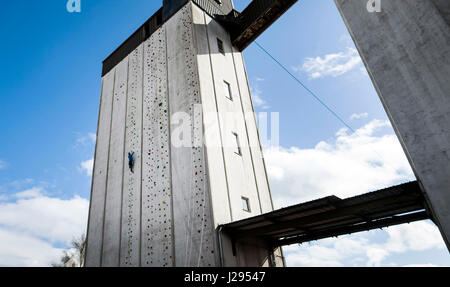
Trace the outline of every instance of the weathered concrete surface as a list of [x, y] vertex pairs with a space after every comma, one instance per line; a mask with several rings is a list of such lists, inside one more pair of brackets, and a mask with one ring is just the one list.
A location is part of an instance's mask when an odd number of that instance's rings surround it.
[[[273, 210], [272, 202], [253, 109], [248, 82], [242, 55], [231, 43], [230, 36], [226, 30], [196, 5], [192, 5], [194, 28], [194, 37], [197, 50], [197, 59], [205, 134], [205, 146], [207, 158], [214, 223], [215, 227], [234, 221], [262, 214]], [[222, 233], [223, 256], [222, 260], [225, 266], [268, 266], [269, 249], [264, 245], [253, 244], [240, 245], [238, 253], [234, 257], [229, 239], [226, 234]], [[235, 153], [234, 133], [238, 134], [241, 151], [240, 155]], [[243, 211], [242, 196], [249, 199], [250, 211]], [[230, 85], [232, 99], [227, 97], [228, 90], [224, 87], [224, 81]], [[217, 38], [223, 42], [224, 53], [219, 52]], [[277, 259], [276, 266], [283, 266], [283, 262]], [[281, 254], [281, 250], [277, 250], [276, 254]]]
[[125, 122], [126, 116], [127, 91], [128, 83], [128, 56], [116, 67], [116, 73], [114, 91], [109, 149], [108, 178], [106, 190], [105, 215], [103, 230], [102, 266], [118, 266], [120, 263], [120, 251], [121, 229], [122, 198], [124, 167]]
[[[189, 3], [180, 10], [165, 24], [167, 32], [167, 52], [169, 108], [171, 116], [171, 158], [173, 201], [173, 213], [175, 244], [175, 260], [176, 266], [198, 266], [203, 267], [216, 266], [218, 260], [215, 248], [215, 235], [212, 214], [205, 150], [200, 138], [202, 133], [203, 122], [201, 108], [200, 90], [193, 31], [192, 4]], [[177, 119], [176, 115], [181, 113], [187, 116], [188, 122], [183, 123], [189, 130], [181, 135], [187, 145], [178, 146], [177, 142], [179, 134], [174, 131], [181, 126]]]
[[[221, 264], [216, 228], [223, 224], [272, 211], [272, 203], [246, 74], [241, 53], [232, 47], [228, 32], [196, 5], [189, 2], [120, 63], [104, 76], [90, 210], [86, 266], [144, 266], [155, 267], [178, 266], [217, 266]], [[239, 257], [233, 255], [230, 242], [223, 236], [225, 266], [267, 265], [269, 253], [267, 246], [241, 245]], [[183, 124], [187, 124], [187, 132], [180, 135], [187, 138], [187, 146], [180, 146], [179, 130], [183, 130]], [[128, 167], [128, 152], [135, 152], [134, 174]], [[235, 154], [234, 132], [239, 135], [241, 154]], [[250, 212], [243, 210], [241, 199], [242, 195], [250, 200]], [[227, 99], [223, 81], [230, 83], [233, 99]], [[225, 54], [218, 52], [217, 37], [224, 42]], [[187, 122], [179, 122], [179, 115]]]
[[107, 178], [107, 172], [110, 134], [112, 106], [114, 89], [115, 73], [114, 69], [105, 75], [102, 81], [102, 90], [98, 123], [95, 158], [95, 162], [93, 170], [91, 194], [90, 204], [89, 219], [87, 234], [87, 243], [89, 251], [86, 255], [85, 266], [100, 266], [101, 262], [101, 254], [103, 231], [104, 211], [105, 197]]
[[150, 37], [144, 44], [144, 81], [143, 108], [144, 112], [143, 141], [143, 176], [142, 199], [142, 253], [142, 266], [151, 267], [174, 266], [173, 238], [171, 174], [170, 169], [169, 116], [167, 86], [166, 30], [164, 25]]
[[395, 130], [417, 177], [422, 186], [431, 208], [448, 248], [450, 248], [450, 83], [450, 29], [448, 23], [448, 11], [450, 11], [450, 1], [444, 0], [425, 1], [421, 0], [381, 1], [382, 12], [370, 13], [366, 10], [368, 0], [335, 0], [356, 44]]
[[[139, 252], [140, 234], [140, 222], [141, 210], [140, 206], [141, 198], [141, 166], [142, 120], [143, 57], [143, 46], [141, 45], [129, 55], [127, 103], [125, 151], [125, 159], [123, 162], [123, 171], [124, 175], [123, 184], [123, 189], [121, 233], [120, 266], [133, 267], [139, 266], [140, 262]], [[135, 161], [133, 173], [130, 169], [127, 156], [129, 152], [133, 152]]]
[[224, 157], [222, 149], [222, 136], [220, 132], [219, 118], [216, 112], [216, 88], [214, 83], [210, 59], [208, 35], [204, 12], [198, 7], [193, 5], [193, 16], [194, 32], [197, 54], [197, 60], [201, 99], [202, 105], [203, 123], [205, 131], [204, 140], [206, 148], [206, 155], [208, 162], [209, 178], [211, 197], [211, 203], [214, 211], [213, 218], [215, 226], [232, 221], [231, 209], [229, 200], [228, 185], [226, 175]]
[[246, 131], [247, 131], [251, 162], [256, 182], [256, 187], [258, 191], [258, 199], [260, 204], [261, 212], [266, 213], [272, 211], [274, 209], [264, 160], [259, 135], [258, 128], [256, 122], [255, 113], [251, 97], [250, 90], [243, 55], [233, 47], [232, 52], [233, 59], [240, 96], [242, 113], [244, 114]]
[[[241, 105], [241, 100], [242, 96], [239, 89], [233, 58], [232, 47], [230, 37], [226, 30], [205, 13], [205, 23], [207, 34], [207, 38], [210, 48], [209, 53], [211, 65], [211, 72], [215, 89], [216, 111], [219, 118], [220, 131], [222, 140], [222, 149], [224, 157], [225, 169], [228, 185], [228, 190], [230, 201], [232, 219], [233, 221], [250, 217], [261, 214], [261, 207], [253, 165], [250, 151], [251, 147], [248, 142], [247, 127]], [[242, 207], [242, 196], [249, 198], [250, 212], [244, 211]], [[241, 151], [240, 155], [236, 154], [236, 146], [234, 133], [238, 135]], [[230, 84], [232, 99], [227, 98], [227, 91], [224, 87], [224, 81]], [[218, 49], [217, 38], [222, 41], [225, 52], [223, 55]], [[216, 169], [215, 163], [209, 162], [211, 171]]]

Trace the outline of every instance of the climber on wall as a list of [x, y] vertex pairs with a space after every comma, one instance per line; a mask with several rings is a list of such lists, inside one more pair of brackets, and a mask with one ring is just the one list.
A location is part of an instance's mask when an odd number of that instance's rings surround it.
[[134, 173], [134, 152], [132, 152], [130, 153], [129, 151], [128, 155], [128, 159], [129, 167], [131, 172]]

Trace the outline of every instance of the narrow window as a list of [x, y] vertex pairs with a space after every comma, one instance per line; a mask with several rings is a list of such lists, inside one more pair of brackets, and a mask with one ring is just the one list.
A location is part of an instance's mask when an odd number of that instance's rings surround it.
[[233, 133], [234, 138], [235, 142], [235, 153], [239, 155], [242, 155], [240, 145], [239, 139], [237, 134], [235, 133]]
[[231, 85], [228, 82], [224, 81], [224, 86], [226, 98], [230, 99], [228, 100], [233, 100], [232, 95]]
[[223, 41], [218, 38], [217, 39], [217, 43], [219, 52], [225, 55], [224, 47], [223, 42]]
[[249, 199], [245, 197], [241, 197], [243, 208], [244, 211], [251, 212], [249, 201]]

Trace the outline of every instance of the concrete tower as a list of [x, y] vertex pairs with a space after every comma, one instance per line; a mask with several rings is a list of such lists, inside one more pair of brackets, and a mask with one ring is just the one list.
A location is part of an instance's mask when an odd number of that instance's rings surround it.
[[[106, 60], [104, 65], [87, 239], [86, 266], [241, 266], [284, 265], [262, 242], [236, 246], [223, 237], [218, 229], [220, 225], [272, 211], [273, 206], [242, 54], [231, 43], [229, 31], [216, 21], [213, 15], [227, 15], [233, 9], [231, 0], [173, 1], [166, 0], [163, 7]], [[134, 153], [134, 170], [129, 169], [128, 153]]]

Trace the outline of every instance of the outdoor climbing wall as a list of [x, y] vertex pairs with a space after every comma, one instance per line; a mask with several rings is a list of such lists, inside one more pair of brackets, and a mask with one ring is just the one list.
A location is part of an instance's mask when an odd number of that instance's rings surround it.
[[[128, 74], [127, 107], [125, 132], [125, 150], [123, 163], [124, 177], [123, 181], [121, 237], [120, 258], [120, 266], [140, 266], [140, 218], [141, 214], [140, 210], [141, 194], [141, 159], [142, 131], [142, 110], [143, 72], [143, 46], [141, 45], [129, 55], [128, 66]], [[133, 172], [130, 169], [128, 163], [128, 152], [134, 152], [134, 160], [135, 162]]]
[[128, 58], [125, 58], [116, 68], [116, 72], [112, 110], [111, 133], [109, 147], [109, 155], [105, 209], [106, 207], [103, 231], [103, 243], [102, 266], [119, 266], [121, 228], [122, 192], [123, 176], [124, 172], [123, 168], [124, 154], [125, 123], [126, 115], [128, 79]]
[[[194, 45], [192, 13], [192, 4], [188, 3], [166, 23], [167, 39], [170, 111], [172, 116], [176, 113], [182, 112], [188, 115], [191, 120], [188, 124], [190, 134], [183, 134], [183, 137], [189, 136], [190, 146], [175, 147], [172, 143], [171, 151], [172, 183], [173, 192], [175, 249], [176, 266], [216, 266], [215, 238], [210, 199], [210, 194], [204, 149], [198, 136], [202, 134], [203, 125], [198, 70], [196, 59], [197, 52]], [[177, 128], [176, 123], [172, 123], [172, 129]]]
[[89, 217], [87, 237], [87, 243], [89, 250], [86, 255], [86, 266], [100, 266], [101, 262], [101, 255], [102, 245], [105, 197], [107, 178], [107, 172], [109, 148], [110, 131], [113, 93], [114, 93], [115, 69], [112, 69], [108, 74], [103, 77], [102, 84], [102, 91], [101, 95], [96, 146], [91, 193]]
[[205, 134], [206, 153], [209, 164], [209, 172], [210, 192], [212, 196], [211, 201], [214, 212], [213, 217], [215, 226], [233, 221], [232, 220], [231, 209], [229, 199], [228, 186], [227, 182], [222, 149], [222, 137], [220, 131], [219, 120], [216, 111], [216, 105], [215, 88], [211, 64], [207, 29], [204, 12], [197, 6], [193, 4], [193, 19], [195, 40], [197, 51], [197, 60], [200, 86], [200, 90], [203, 112], [204, 126], [209, 130]]
[[144, 44], [144, 98], [143, 102], [144, 118], [143, 158], [142, 223], [142, 266], [165, 267], [174, 266], [172, 212], [172, 200], [170, 158], [169, 123], [169, 108], [167, 90], [166, 40], [166, 31], [164, 25], [152, 35]]
[[[209, 16], [192, 2], [188, 3], [107, 74], [103, 77], [88, 231], [86, 266], [218, 266], [220, 262], [216, 231], [216, 226], [271, 210], [270, 196], [254, 117], [245, 118], [244, 113], [253, 112], [247, 80], [241, 54], [232, 50], [228, 33]], [[233, 144], [233, 132], [239, 134], [242, 154], [236, 154]], [[225, 264], [235, 266], [238, 259], [227, 248]], [[251, 212], [243, 211], [241, 199], [242, 195], [250, 199]], [[233, 100], [227, 99], [223, 81], [230, 83]], [[134, 173], [128, 167], [128, 152], [134, 152]], [[218, 52], [217, 37], [224, 42], [225, 54]], [[205, 126], [209, 129], [204, 143], [203, 138]], [[225, 116], [231, 112], [231, 119]]]

